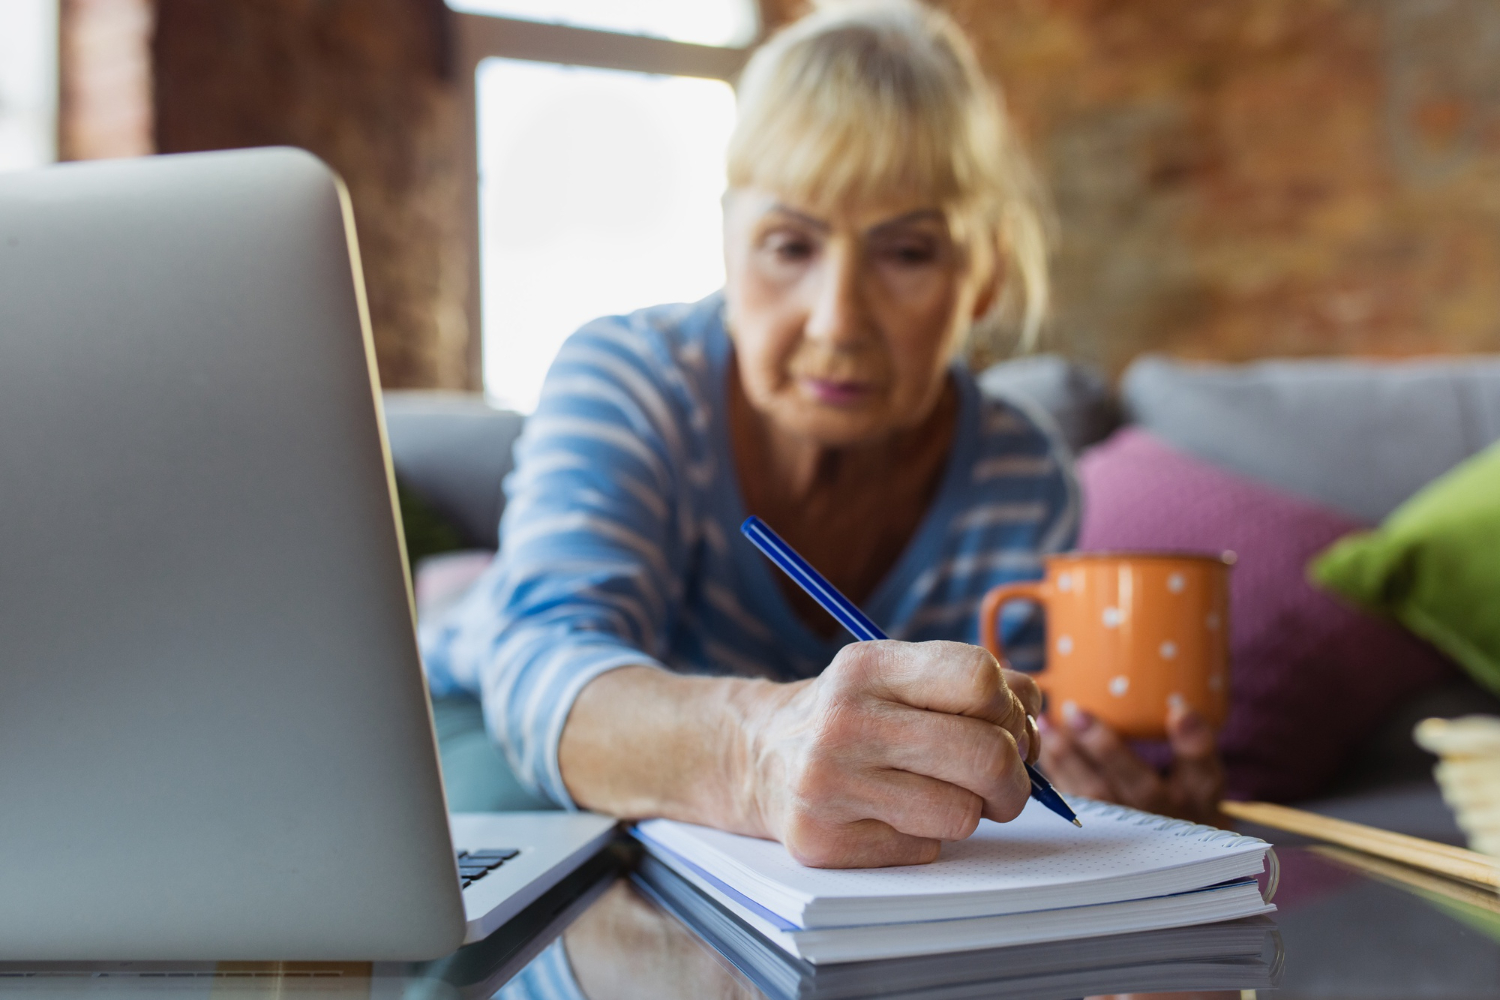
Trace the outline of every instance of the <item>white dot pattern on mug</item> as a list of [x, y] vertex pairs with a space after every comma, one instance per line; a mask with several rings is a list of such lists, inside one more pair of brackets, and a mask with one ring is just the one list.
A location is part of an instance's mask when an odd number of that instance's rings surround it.
[[1057, 586], [1059, 591], [1064, 592], [1071, 592], [1073, 582], [1071, 575], [1067, 573], [1059, 573], [1057, 580]]
[[1181, 573], [1171, 573], [1167, 580], [1167, 587], [1170, 592], [1176, 594], [1182, 593], [1186, 588], [1186, 581], [1184, 577]]
[[1062, 635], [1057, 639], [1056, 646], [1058, 653], [1062, 655], [1068, 655], [1073, 651], [1074, 645], [1072, 637], [1068, 635]]
[[1178, 650], [1177, 644], [1169, 640], [1163, 642], [1159, 648], [1159, 652], [1162, 658], [1171, 660], [1176, 657]]
[[1124, 618], [1123, 612], [1117, 607], [1110, 606], [1105, 608], [1102, 615], [1102, 621], [1105, 627], [1110, 628], [1114, 628], [1120, 625]]
[[1220, 691], [1223, 686], [1223, 679], [1221, 675], [1215, 674], [1210, 676], [1207, 683], [1210, 690], [1216, 692]]
[[1209, 613], [1205, 620], [1205, 626], [1210, 630], [1218, 630], [1220, 623], [1220, 616], [1216, 613]]
[[1108, 688], [1110, 693], [1116, 697], [1122, 697], [1128, 692], [1129, 686], [1129, 677], [1122, 675], [1118, 675], [1109, 682]]

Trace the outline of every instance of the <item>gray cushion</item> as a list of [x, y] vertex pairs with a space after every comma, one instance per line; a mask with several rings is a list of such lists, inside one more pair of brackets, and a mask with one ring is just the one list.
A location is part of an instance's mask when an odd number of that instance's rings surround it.
[[465, 547], [498, 548], [498, 525], [504, 505], [502, 482], [513, 466], [512, 449], [525, 419], [519, 414], [490, 407], [479, 395], [437, 392], [391, 391], [384, 393], [386, 419], [393, 461], [398, 477], [459, 531]]
[[1500, 356], [1385, 362], [1342, 360], [1290, 360], [1239, 365], [1191, 364], [1148, 355], [1129, 366], [1121, 386], [1127, 417], [1177, 447], [1229, 469], [1331, 506], [1371, 524], [1378, 522], [1421, 487], [1500, 437]]
[[1058, 355], [1042, 354], [996, 363], [977, 376], [981, 390], [988, 395], [1023, 399], [1034, 404], [1050, 414], [1064, 438], [1075, 452], [1106, 437], [1120, 424], [1119, 406], [1107, 382], [1097, 370], [1089, 366], [1069, 361]]

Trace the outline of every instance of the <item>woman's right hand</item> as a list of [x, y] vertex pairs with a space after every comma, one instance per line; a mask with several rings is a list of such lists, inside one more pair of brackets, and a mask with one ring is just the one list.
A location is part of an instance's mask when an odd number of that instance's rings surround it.
[[937, 858], [942, 842], [966, 839], [984, 818], [1008, 822], [1024, 808], [1031, 788], [1022, 760], [1035, 758], [1040, 743], [1033, 719], [1040, 709], [1040, 694], [1027, 676], [1000, 669], [994, 657], [980, 647], [959, 643], [878, 641], [847, 645], [820, 676], [800, 683], [752, 685], [739, 781], [749, 806], [745, 815], [763, 827], [762, 834], [779, 840], [800, 863], [818, 867], [871, 867], [927, 863]]

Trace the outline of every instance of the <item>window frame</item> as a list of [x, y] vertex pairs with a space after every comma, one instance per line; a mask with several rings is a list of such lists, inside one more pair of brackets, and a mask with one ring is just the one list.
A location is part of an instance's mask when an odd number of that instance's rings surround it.
[[[459, 89], [461, 189], [464, 236], [468, 251], [468, 284], [464, 301], [468, 326], [467, 365], [471, 389], [483, 389], [483, 321], [478, 129], [477, 72], [481, 61], [492, 57], [662, 75], [722, 80], [733, 86], [755, 43], [745, 47], [722, 47], [476, 13], [451, 11]], [[757, 5], [763, 32], [765, 9]]]

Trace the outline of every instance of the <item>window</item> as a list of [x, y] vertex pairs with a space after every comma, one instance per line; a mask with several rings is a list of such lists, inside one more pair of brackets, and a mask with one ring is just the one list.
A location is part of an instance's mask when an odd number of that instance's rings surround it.
[[44, 165], [55, 160], [56, 136], [58, 21], [57, 0], [0, 0], [0, 170], [22, 169]]
[[724, 187], [723, 158], [734, 117], [733, 92], [726, 82], [491, 58], [480, 66], [478, 83], [481, 240], [485, 389], [498, 405], [525, 412], [534, 408], [542, 379], [564, 337], [592, 318], [665, 302], [696, 300], [720, 287], [724, 279], [719, 204]]
[[667, 302], [697, 300], [723, 284], [720, 200], [724, 186], [724, 153], [735, 117], [731, 80], [746, 58], [742, 46], [757, 30], [751, 0], [452, 0], [457, 16], [462, 73], [473, 82], [473, 240], [478, 264], [471, 271], [470, 329], [480, 331], [478, 364], [486, 392], [496, 404], [526, 412], [534, 409], [545, 372], [566, 336], [592, 318]]
[[452, 8], [473, 13], [599, 29], [625, 34], [650, 36], [711, 46], [744, 46], [753, 40], [758, 26], [754, 6], [748, 3], [707, 0], [449, 0]]

